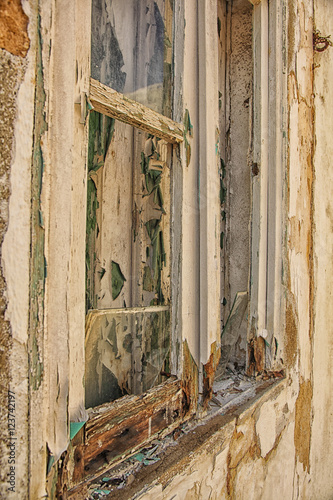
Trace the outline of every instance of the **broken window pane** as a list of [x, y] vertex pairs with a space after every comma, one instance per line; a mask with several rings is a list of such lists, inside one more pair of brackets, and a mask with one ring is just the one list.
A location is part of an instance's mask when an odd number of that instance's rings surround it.
[[173, 2], [168, 0], [98, 0], [92, 0], [92, 49], [91, 74], [93, 78], [134, 100], [151, 108], [160, 113], [170, 117], [171, 113], [171, 79], [172, 57], [172, 34]]
[[[86, 263], [86, 308], [87, 314], [86, 349], [86, 387], [87, 405], [91, 406], [115, 399], [127, 393], [137, 394], [161, 382], [160, 371], [168, 364], [170, 345], [170, 174], [172, 146], [164, 141], [123, 123], [92, 111], [89, 120], [88, 177], [87, 184]], [[95, 318], [92, 325], [91, 318]]]
[[86, 350], [86, 373], [85, 377], [86, 407], [93, 407], [116, 399], [127, 394], [140, 394], [165, 380], [169, 374], [170, 344], [170, 313], [168, 305], [159, 307], [122, 309], [103, 311], [90, 311], [87, 317], [86, 338], [85, 344]]
[[[246, 292], [237, 292], [229, 315], [221, 335], [221, 357], [216, 376], [222, 375], [230, 362], [232, 367], [245, 369], [245, 358], [247, 345], [247, 341], [242, 337], [241, 327], [244, 322], [246, 327], [247, 323], [248, 293]], [[244, 351], [242, 356], [238, 355], [240, 350]]]

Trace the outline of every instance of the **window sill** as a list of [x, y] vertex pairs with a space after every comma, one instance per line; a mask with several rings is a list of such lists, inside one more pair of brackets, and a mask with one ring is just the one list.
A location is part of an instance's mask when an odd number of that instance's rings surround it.
[[255, 380], [250, 383], [240, 383], [241, 387], [237, 391], [234, 384], [229, 383], [226, 378], [221, 382], [217, 382], [214, 387], [214, 395], [208, 411], [183, 424], [162, 440], [157, 439], [142, 449], [142, 452], [129, 458], [91, 481], [80, 485], [68, 492], [68, 498], [83, 499], [118, 499], [120, 494], [123, 500], [130, 499], [142, 493], [157, 484], [165, 485], [189, 466], [193, 457], [203, 452], [207, 447], [224, 445], [232, 436], [237, 421], [261, 406], [270, 399], [277, 397], [286, 385], [286, 379], [276, 379]]

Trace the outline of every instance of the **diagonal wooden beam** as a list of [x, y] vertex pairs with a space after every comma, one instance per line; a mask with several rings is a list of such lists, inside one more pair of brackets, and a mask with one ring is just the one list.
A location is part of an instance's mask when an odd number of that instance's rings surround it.
[[141, 129], [158, 137], [172, 143], [179, 143], [183, 141], [183, 125], [176, 122], [137, 102], [132, 100], [101, 83], [91, 78], [90, 81], [90, 87], [89, 98], [94, 110], [98, 112], [119, 120]]

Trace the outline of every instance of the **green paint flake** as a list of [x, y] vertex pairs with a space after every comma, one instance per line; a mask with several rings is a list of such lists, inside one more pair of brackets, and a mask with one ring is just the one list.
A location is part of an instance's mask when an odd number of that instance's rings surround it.
[[226, 170], [224, 162], [222, 158], [220, 160], [220, 202], [222, 206], [225, 203], [227, 194], [227, 189], [225, 186], [224, 181], [226, 174]]
[[36, 336], [34, 335], [33, 337], [31, 355], [31, 381], [33, 389], [36, 390], [40, 387], [42, 380], [44, 369], [43, 364], [40, 359], [40, 352]]
[[72, 440], [77, 434], [79, 432], [86, 422], [84, 421], [82, 422], [70, 422], [70, 440]]
[[133, 342], [132, 335], [133, 334], [129, 333], [125, 335], [123, 342], [123, 347], [125, 350], [127, 352], [131, 354], [132, 352], [132, 348]]
[[106, 271], [105, 268], [102, 268], [100, 272], [99, 270], [100, 278], [101, 280], [105, 274]]
[[111, 263], [111, 275], [112, 295], [112, 299], [115, 300], [119, 295], [123, 287], [126, 280], [126, 279], [122, 273], [119, 264], [113, 261]]
[[186, 153], [186, 164], [188, 168], [191, 158], [191, 148], [190, 144], [188, 140], [188, 136], [193, 138], [193, 127], [191, 123], [190, 116], [188, 109], [185, 110], [184, 121], [184, 130], [183, 134], [184, 142]]
[[219, 39], [220, 37], [222, 25], [221, 20], [218, 16], [217, 23], [218, 33]]
[[184, 123], [184, 132], [187, 136], [188, 133], [191, 138], [193, 135], [193, 127], [191, 123], [190, 116], [188, 109], [185, 110]]
[[98, 171], [104, 164], [111, 141], [113, 136], [115, 124], [115, 120], [105, 115], [99, 113], [91, 110], [89, 120], [89, 136], [88, 159], [88, 171]]

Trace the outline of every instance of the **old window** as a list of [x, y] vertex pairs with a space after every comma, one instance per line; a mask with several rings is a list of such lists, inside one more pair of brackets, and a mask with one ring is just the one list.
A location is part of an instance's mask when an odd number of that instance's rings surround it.
[[170, 224], [171, 208], [172, 144], [182, 140], [182, 128], [170, 119], [172, 112], [172, 35], [173, 19], [172, 2], [166, 0], [138, 2], [108, 1], [93, 0], [92, 5], [92, 30], [90, 104], [94, 108], [89, 116], [88, 176], [87, 187], [86, 282], [86, 374], [85, 379], [86, 407], [94, 407], [128, 394], [140, 394], [168, 379], [171, 373], [171, 292], [170, 279], [171, 269]]
[[[263, 1], [254, 7], [246, 0], [207, 2], [185, 2], [180, 1], [92, 1], [92, 23], [91, 71], [87, 105], [89, 110], [87, 180], [86, 257], [86, 374], [85, 379], [86, 407], [90, 409], [84, 432], [84, 441], [76, 445], [73, 484], [99, 470], [109, 464], [136, 450], [159, 432], [172, 429], [198, 409], [198, 400], [207, 408], [220, 348], [220, 300], [225, 325], [236, 296], [237, 325], [231, 322], [231, 341], [222, 337], [222, 365], [231, 361], [244, 367], [251, 364], [251, 342], [263, 343], [268, 327], [267, 296], [273, 289], [266, 278], [272, 275], [270, 265], [276, 263], [275, 275], [277, 280], [279, 257], [259, 250], [268, 247], [268, 234], [275, 234], [277, 251], [280, 244], [278, 230], [280, 212], [276, 213], [276, 232], [272, 215], [274, 198], [266, 221], [268, 164], [271, 171], [269, 189], [273, 192], [275, 174], [274, 145], [270, 142], [272, 163], [267, 162], [267, 103], [269, 78], [274, 79], [274, 61], [269, 67], [268, 57], [274, 50], [269, 51], [267, 32], [269, 22], [273, 41], [275, 17], [280, 22], [280, 3]], [[241, 223], [232, 197], [238, 188], [246, 195], [238, 197], [243, 215]], [[278, 114], [278, 100], [271, 100], [270, 110]], [[220, 290], [220, 249], [222, 253], [222, 294]], [[238, 171], [243, 177], [229, 180], [228, 175]], [[276, 201], [281, 199], [280, 184], [276, 189]], [[277, 143], [276, 152], [282, 155], [282, 145]], [[236, 273], [240, 269], [242, 278], [238, 283]]]

